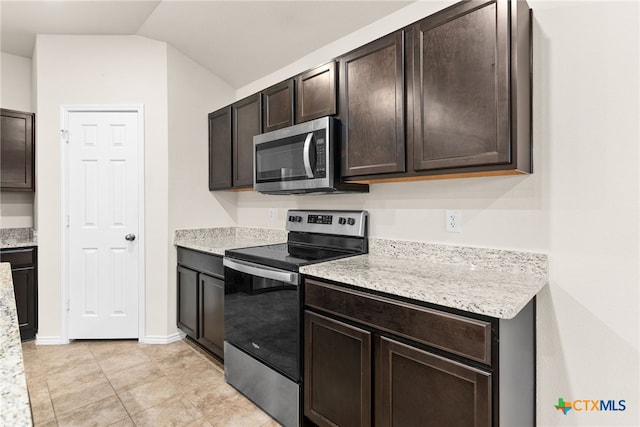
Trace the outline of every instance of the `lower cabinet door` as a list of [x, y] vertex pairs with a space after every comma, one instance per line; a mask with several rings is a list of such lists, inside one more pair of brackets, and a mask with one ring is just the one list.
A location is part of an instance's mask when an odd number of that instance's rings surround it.
[[371, 425], [371, 332], [307, 311], [305, 311], [305, 383], [304, 410], [305, 416], [319, 426], [333, 426], [354, 427]]
[[198, 307], [198, 272], [180, 266], [177, 267], [177, 293], [178, 301], [177, 306], [178, 310], [177, 317], [177, 327], [194, 339], [197, 339], [198, 333], [198, 315], [197, 311]]
[[34, 338], [37, 330], [37, 302], [35, 274], [33, 267], [29, 268], [12, 270], [12, 274], [17, 313], [21, 339], [26, 340]]
[[199, 334], [198, 341], [204, 346], [219, 357], [223, 359], [224, 353], [223, 349], [224, 345], [224, 281], [204, 274], [200, 274], [199, 286], [200, 298]]
[[388, 426], [457, 427], [491, 427], [491, 374], [381, 336], [377, 341], [375, 423], [377, 427]]

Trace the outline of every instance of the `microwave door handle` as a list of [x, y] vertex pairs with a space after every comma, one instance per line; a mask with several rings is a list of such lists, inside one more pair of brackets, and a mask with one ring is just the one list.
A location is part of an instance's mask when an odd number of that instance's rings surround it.
[[308, 178], [313, 178], [314, 176], [313, 170], [311, 165], [310, 154], [311, 143], [313, 138], [313, 133], [309, 133], [306, 137], [304, 144], [303, 151], [303, 157], [304, 167]]

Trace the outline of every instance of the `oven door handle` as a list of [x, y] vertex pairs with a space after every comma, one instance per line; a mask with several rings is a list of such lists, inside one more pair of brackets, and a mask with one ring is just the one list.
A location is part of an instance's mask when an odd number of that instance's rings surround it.
[[271, 279], [293, 285], [298, 285], [300, 282], [300, 274], [298, 273], [285, 271], [255, 264], [252, 264], [234, 260], [224, 257], [223, 260], [223, 265], [234, 270], [251, 275], [264, 278]]

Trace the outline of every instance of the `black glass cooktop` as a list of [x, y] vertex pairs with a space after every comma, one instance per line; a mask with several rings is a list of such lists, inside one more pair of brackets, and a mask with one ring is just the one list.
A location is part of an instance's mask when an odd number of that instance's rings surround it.
[[343, 251], [335, 249], [306, 246], [291, 245], [287, 243], [275, 244], [243, 248], [226, 250], [224, 255], [227, 257], [291, 271], [298, 271], [300, 266], [327, 261], [353, 255], [353, 252]]

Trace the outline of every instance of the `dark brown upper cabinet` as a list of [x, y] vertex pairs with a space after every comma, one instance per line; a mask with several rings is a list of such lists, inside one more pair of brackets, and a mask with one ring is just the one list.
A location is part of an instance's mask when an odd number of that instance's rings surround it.
[[261, 95], [257, 93], [231, 105], [232, 113], [233, 169], [233, 187], [251, 187], [253, 184], [253, 137], [258, 134], [262, 133], [262, 118]]
[[232, 152], [231, 129], [231, 107], [229, 106], [208, 114], [209, 144], [209, 191], [232, 188]]
[[1, 109], [0, 138], [0, 189], [4, 191], [35, 191], [35, 151], [34, 147], [35, 141], [34, 114], [32, 113]]
[[530, 16], [528, 7], [524, 1], [474, 1], [458, 3], [418, 22], [412, 28], [412, 44], [409, 61], [413, 78], [409, 99], [412, 104], [413, 123], [410, 135], [413, 146], [413, 170], [435, 173], [502, 170], [531, 172], [530, 107]]
[[342, 177], [399, 172], [405, 172], [404, 72], [404, 31], [398, 31], [359, 48], [340, 58], [340, 113], [342, 124]]
[[295, 122], [299, 123], [311, 120], [328, 115], [335, 115], [337, 111], [336, 90], [336, 62], [332, 62], [315, 68], [299, 75], [295, 78], [296, 82], [296, 113]]
[[262, 92], [263, 126], [263, 131], [268, 132], [289, 126], [294, 125], [294, 107], [295, 97], [294, 80], [290, 79], [273, 86], [263, 91]]

